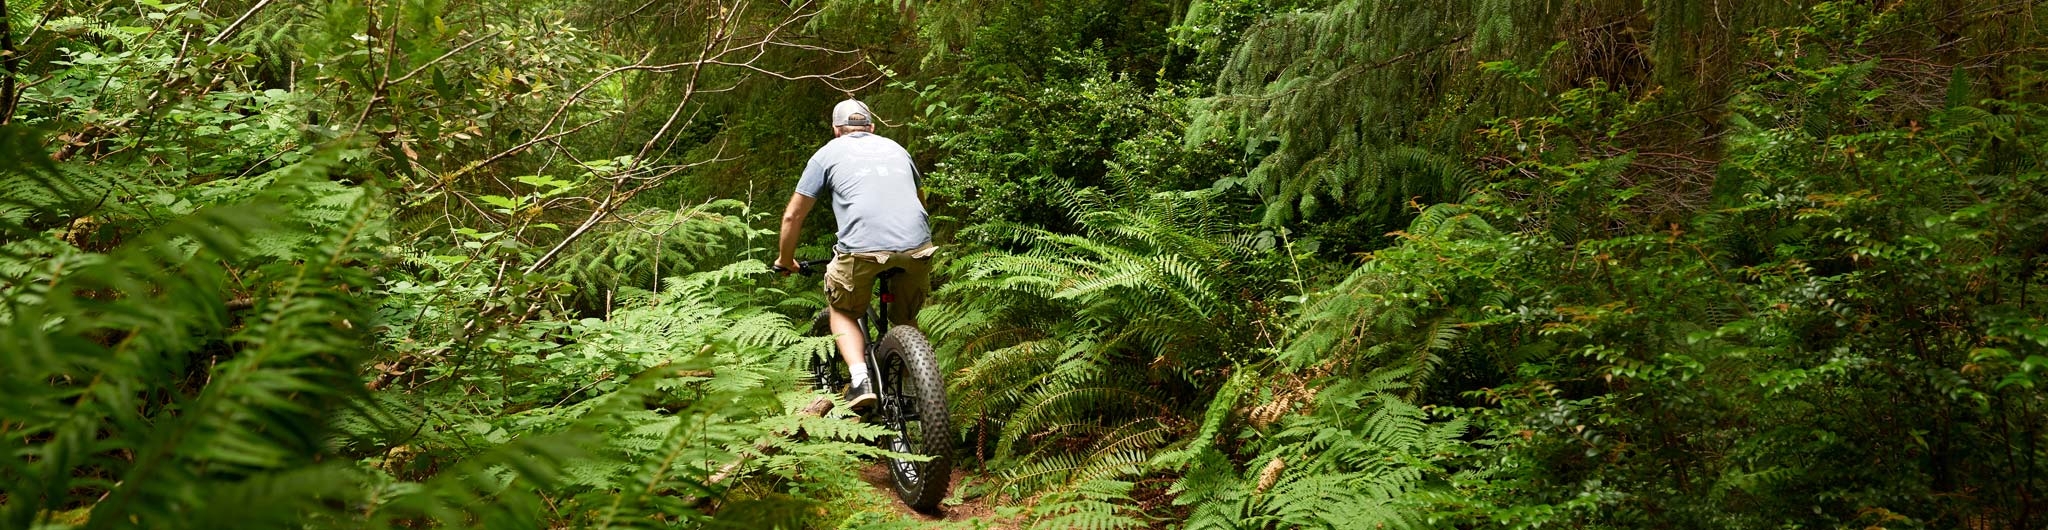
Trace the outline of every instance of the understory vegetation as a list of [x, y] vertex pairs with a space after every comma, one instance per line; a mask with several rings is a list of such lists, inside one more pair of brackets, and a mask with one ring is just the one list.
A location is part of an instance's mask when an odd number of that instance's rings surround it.
[[[0, 0], [0, 515], [0, 528], [1303, 528], [2048, 528], [2048, 45], [2041, 1], [1469, 0], [912, 1], [370, 0]], [[776, 221], [806, 157], [827, 140], [830, 105], [851, 95], [864, 100], [923, 170], [939, 257], [932, 298], [919, 317], [945, 368], [959, 478], [946, 505], [973, 518], [937, 522], [903, 513], [861, 471], [890, 453], [873, 442], [888, 431], [840, 409], [815, 416], [803, 362], [834, 344], [804, 332], [825, 301], [814, 279], [772, 274]], [[802, 258], [828, 256], [833, 222], [821, 213], [807, 225]]]

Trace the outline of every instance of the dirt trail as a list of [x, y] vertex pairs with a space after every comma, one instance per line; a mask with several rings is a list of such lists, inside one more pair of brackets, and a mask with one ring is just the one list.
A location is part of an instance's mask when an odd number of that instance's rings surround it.
[[[875, 462], [861, 469], [861, 477], [889, 499], [894, 509], [908, 518], [923, 522], [942, 523], [970, 523], [979, 519], [983, 528], [1006, 530], [1020, 528], [1010, 521], [999, 520], [987, 496], [970, 499], [959, 505], [941, 506], [939, 514], [927, 514], [913, 510], [897, 498], [888, 469], [882, 462]], [[972, 476], [963, 470], [955, 469], [952, 473], [951, 484], [956, 489]]]

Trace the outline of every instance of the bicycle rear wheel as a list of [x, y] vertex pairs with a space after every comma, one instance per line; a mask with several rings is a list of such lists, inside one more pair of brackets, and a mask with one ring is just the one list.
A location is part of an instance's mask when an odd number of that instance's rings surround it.
[[897, 493], [906, 504], [915, 509], [928, 512], [935, 510], [949, 490], [952, 464], [950, 457], [951, 433], [943, 380], [932, 347], [924, 335], [913, 326], [899, 325], [890, 329], [882, 339], [879, 350], [879, 371], [884, 384], [882, 402], [885, 422], [896, 434], [880, 440], [883, 447], [897, 452], [931, 457], [928, 461], [920, 462], [891, 458], [888, 463]]

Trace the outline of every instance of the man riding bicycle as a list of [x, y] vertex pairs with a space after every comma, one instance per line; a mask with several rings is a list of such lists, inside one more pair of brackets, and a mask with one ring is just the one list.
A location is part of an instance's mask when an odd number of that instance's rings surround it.
[[793, 257], [804, 218], [820, 198], [830, 199], [837, 224], [835, 255], [826, 268], [823, 284], [829, 303], [828, 320], [842, 358], [847, 363], [852, 379], [845, 396], [852, 409], [864, 409], [877, 401], [864, 359], [865, 340], [858, 321], [868, 308], [877, 275], [894, 268], [902, 271], [894, 279], [889, 319], [892, 324], [914, 325], [914, 317], [930, 290], [930, 258], [934, 251], [919, 186], [922, 176], [906, 150], [890, 139], [874, 134], [873, 114], [864, 103], [850, 98], [835, 105], [832, 114], [833, 139], [811, 156], [782, 217], [776, 268], [788, 274], [800, 269]]

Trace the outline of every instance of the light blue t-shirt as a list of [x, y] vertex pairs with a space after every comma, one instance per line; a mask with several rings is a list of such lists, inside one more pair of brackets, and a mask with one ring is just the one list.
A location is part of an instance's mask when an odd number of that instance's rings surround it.
[[892, 140], [866, 132], [856, 132], [835, 138], [819, 149], [808, 161], [796, 189], [796, 193], [822, 200], [829, 197], [837, 222], [837, 250], [841, 252], [900, 251], [912, 249], [930, 242], [927, 214], [918, 196], [918, 187], [922, 177], [906, 150]]

